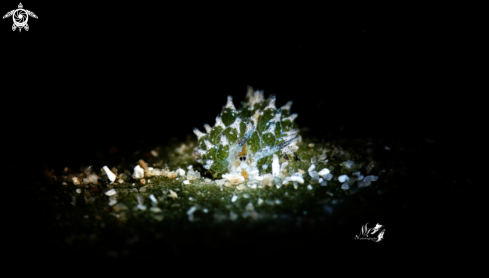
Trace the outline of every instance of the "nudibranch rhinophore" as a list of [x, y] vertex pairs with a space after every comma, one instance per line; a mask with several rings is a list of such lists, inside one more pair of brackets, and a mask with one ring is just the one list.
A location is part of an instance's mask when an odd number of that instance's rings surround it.
[[276, 98], [273, 94], [265, 100], [263, 91], [255, 91], [249, 86], [245, 99], [238, 110], [234, 106], [231, 96], [228, 96], [227, 103], [220, 114], [216, 118], [215, 126], [204, 125], [206, 133], [201, 132], [195, 127], [194, 132], [198, 138], [198, 146], [195, 153], [198, 157], [197, 161], [215, 177], [225, 173], [241, 175], [246, 179], [249, 173], [255, 173], [259, 170], [271, 170], [270, 163], [272, 155], [282, 153], [287, 158], [287, 154], [292, 155], [298, 150], [297, 143], [299, 139], [298, 129], [294, 129], [294, 121], [298, 114], [290, 114], [292, 102], [288, 102], [278, 110], [275, 105]]

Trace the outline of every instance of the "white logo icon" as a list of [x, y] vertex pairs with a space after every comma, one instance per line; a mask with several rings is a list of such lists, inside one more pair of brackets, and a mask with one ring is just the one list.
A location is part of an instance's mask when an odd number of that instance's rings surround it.
[[29, 27], [27, 23], [28, 21], [29, 16], [33, 17], [37, 19], [39, 17], [32, 12], [28, 10], [23, 9], [23, 5], [19, 2], [18, 8], [9, 12], [3, 16], [3, 19], [7, 18], [11, 16], [13, 20], [14, 24], [12, 26], [12, 31], [15, 31], [17, 27], [18, 28], [20, 32], [23, 27], [27, 32], [29, 29]]
[[383, 236], [385, 232], [385, 227], [377, 223], [375, 227], [371, 228], [367, 228], [368, 223], [363, 226], [362, 226], [360, 235], [355, 236], [356, 241], [357, 240], [371, 240], [375, 242], [379, 242], [383, 240]]

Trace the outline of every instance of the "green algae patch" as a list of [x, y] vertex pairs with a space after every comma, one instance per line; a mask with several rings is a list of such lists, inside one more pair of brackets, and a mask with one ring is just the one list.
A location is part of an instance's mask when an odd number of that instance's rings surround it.
[[[42, 201], [45, 220], [58, 237], [50, 239], [74, 252], [92, 253], [102, 256], [129, 257], [154, 244], [167, 248], [178, 244], [177, 253], [183, 250], [192, 250], [201, 244], [224, 246], [226, 241], [246, 231], [246, 238], [257, 237], [255, 243], [271, 237], [278, 239], [290, 232], [306, 225], [320, 225], [325, 236], [334, 232], [338, 217], [355, 205], [351, 203], [355, 196], [371, 196], [392, 185], [388, 180], [382, 158], [373, 151], [375, 144], [368, 140], [319, 142], [303, 140], [298, 143], [299, 149], [293, 156], [285, 155], [279, 158], [279, 173], [272, 175], [266, 171], [237, 183], [224, 179], [215, 179], [197, 162], [195, 152], [197, 140], [188, 139], [184, 142], [175, 142], [155, 148], [148, 153], [137, 153], [116, 165], [106, 165], [114, 177], [111, 179], [106, 170], [87, 167], [78, 172], [68, 169], [58, 175], [54, 174], [41, 188], [39, 195]], [[106, 163], [100, 160], [97, 165]], [[194, 238], [190, 243], [188, 237]]]

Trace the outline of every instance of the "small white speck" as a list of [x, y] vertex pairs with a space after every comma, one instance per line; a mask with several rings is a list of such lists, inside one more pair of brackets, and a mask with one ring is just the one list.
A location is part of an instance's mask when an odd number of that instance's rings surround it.
[[137, 207], [139, 210], [144, 210], [142, 211], [146, 210], [146, 206], [141, 204], [138, 204]]
[[144, 170], [138, 165], [134, 167], [134, 169], [132, 177], [135, 179], [140, 179], [144, 177]]
[[281, 166], [280, 171], [285, 171], [287, 166], [288, 166], [288, 162], [286, 161], [284, 162], [283, 162]]
[[320, 180], [318, 179], [320, 178], [317, 172], [315, 171], [311, 171], [313, 172], [309, 172], [309, 174], [311, 177], [312, 178], [316, 180]]
[[107, 166], [103, 166], [103, 169], [106, 173], [108, 177], [112, 184], [114, 182], [116, 177], [114, 173], [110, 171], [110, 170]]
[[293, 183], [294, 189], [298, 189], [298, 185], [297, 181], [293, 181]]
[[190, 182], [189, 180], [185, 180], [184, 179], [183, 184], [187, 185], [191, 183]]
[[184, 170], [180, 168], [179, 168], [175, 171], [181, 176], [185, 176], [185, 170]]
[[158, 213], [162, 211], [159, 207], [155, 206], [154, 206], [150, 208], [151, 211], [155, 213]]
[[191, 206], [187, 212], [187, 215], [190, 215], [194, 213], [197, 209], [197, 207], [196, 206], [192, 206], [192, 208]]
[[342, 175], [338, 177], [338, 180], [343, 183], [344, 182], [347, 180], [349, 180], [349, 177], [346, 175]]
[[273, 154], [272, 171], [273, 176], [278, 176], [280, 167], [279, 160], [278, 156], [275, 154]]
[[152, 194], [149, 196], [151, 200], [154, 204], [157, 204], [157, 200], [153, 194]]
[[174, 198], [174, 199], [178, 198], [178, 196], [175, 191], [170, 190], [170, 192], [168, 196], [169, 197]]
[[310, 190], [314, 189], [313, 188], [311, 184], [310, 184], [306, 187]]
[[330, 170], [326, 168], [325, 168], [318, 172], [318, 175], [323, 176], [328, 175], [326, 174], [330, 173]]
[[117, 193], [115, 189], [112, 189], [108, 191], [105, 193], [107, 196], [112, 196], [116, 194]]
[[238, 198], [238, 196], [234, 195], [233, 196], [231, 199], [231, 202], [235, 202]]
[[310, 172], [314, 170], [315, 168], [315, 164], [310, 164], [312, 165], [308, 168], [308, 172]]

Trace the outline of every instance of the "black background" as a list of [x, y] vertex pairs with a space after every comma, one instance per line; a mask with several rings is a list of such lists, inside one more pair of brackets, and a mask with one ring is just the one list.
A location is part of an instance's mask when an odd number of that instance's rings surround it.
[[[470, 109], [470, 93], [462, 89], [463, 80], [456, 72], [463, 57], [458, 55], [457, 36], [460, 31], [456, 16], [441, 7], [402, 5], [396, 6], [313, 4], [295, 1], [276, 1], [266, 2], [240, 1], [224, 4], [208, 3], [204, 1], [167, 3], [151, 2], [61, 2], [23, 1], [24, 8], [34, 12], [40, 19], [29, 18], [30, 31], [11, 31], [12, 18], [2, 19], [0, 27], [0, 37], [3, 57], [2, 86], [2, 112], [9, 166], [8, 170], [24, 176], [26, 164], [38, 175], [45, 165], [59, 173], [65, 165], [76, 169], [93, 161], [97, 152], [106, 152], [112, 147], [129, 152], [143, 145], [149, 148], [163, 144], [173, 137], [184, 139], [195, 126], [203, 130], [203, 123], [213, 124], [228, 95], [233, 96], [236, 107], [244, 97], [248, 85], [265, 91], [265, 95], [276, 94], [278, 107], [293, 100], [292, 112], [299, 114], [296, 122], [319, 138], [331, 139], [348, 138], [386, 138], [402, 140], [406, 142], [429, 139], [434, 140], [439, 159], [430, 163], [465, 171], [471, 167], [457, 161], [465, 157], [467, 145], [475, 136], [467, 114]], [[1, 12], [5, 13], [17, 7], [18, 1], [2, 1]]]
[[[355, 5], [315, 5], [293, 1], [274, 1], [264, 4], [246, 1], [223, 4], [199, 2], [181, 2], [168, 4], [115, 2], [76, 4], [53, 2], [23, 2], [24, 8], [35, 12], [40, 19], [29, 18], [30, 31], [11, 31], [12, 18], [2, 20], [2, 46], [6, 60], [2, 74], [4, 102], [3, 118], [13, 142], [24, 146], [41, 161], [50, 163], [50, 167], [77, 166], [81, 162], [88, 163], [95, 152], [115, 146], [121, 149], [130, 148], [144, 140], [148, 146], [163, 144], [174, 135], [181, 140], [196, 127], [202, 128], [203, 123], [213, 124], [228, 95], [233, 96], [236, 106], [243, 99], [247, 85], [264, 90], [266, 95], [276, 94], [279, 107], [289, 100], [295, 101], [291, 111], [299, 114], [297, 123], [322, 137], [330, 133], [335, 138], [425, 138], [446, 140], [446, 135], [463, 123], [459, 108], [464, 104], [450, 92], [456, 91], [460, 81], [452, 73], [457, 57], [451, 54], [454, 29], [449, 22], [440, 23], [444, 13], [432, 11], [428, 6], [416, 11], [415, 7]], [[17, 1], [3, 1], [2, 8], [6, 12], [17, 7]]]

